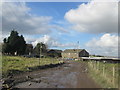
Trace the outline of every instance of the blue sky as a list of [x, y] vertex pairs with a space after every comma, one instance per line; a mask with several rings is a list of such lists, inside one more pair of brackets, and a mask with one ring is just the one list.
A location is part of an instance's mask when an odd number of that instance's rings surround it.
[[118, 40], [117, 31], [118, 33], [117, 24], [118, 26], [117, 20], [118, 14], [117, 7], [118, 3], [114, 2], [107, 2], [101, 3], [95, 0], [90, 1], [89, 3], [85, 2], [13, 2], [3, 3], [2, 8], [4, 9], [2, 12], [2, 17], [3, 23], [2, 21], [3, 33], [3, 38], [8, 36], [10, 32], [13, 28], [17, 30], [18, 32], [24, 36], [27, 43], [31, 43], [35, 47], [36, 44], [40, 42], [44, 42], [45, 44], [49, 45], [49, 48], [62, 49], [62, 50], [70, 48], [77, 48], [78, 46], [77, 42], [79, 41], [79, 48], [85, 49], [89, 51], [90, 54], [97, 54], [102, 55], [117, 56], [118, 52]]
[[37, 2], [29, 2], [31, 3], [27, 3], [27, 6], [31, 8], [31, 13], [42, 16], [51, 16], [55, 19], [53, 20], [64, 20], [64, 17], [65, 13], [71, 9], [75, 9], [76, 8], [81, 4], [83, 3], [81, 2], [77, 3], [79, 2], [39, 2], [41, 3]]
[[[53, 19], [51, 23], [52, 24], [60, 25], [60, 26], [68, 29], [68, 28], [71, 24], [66, 21], [64, 17], [66, 12], [70, 10], [71, 9], [75, 9], [80, 5], [84, 3], [87, 3], [85, 2], [40, 2], [42, 3], [34, 2], [29, 2], [31, 3], [27, 3], [27, 6], [31, 8], [31, 9], [30, 13], [34, 14], [38, 16], [51, 16]], [[61, 35], [55, 34], [58, 32], [54, 31], [55, 32], [51, 34], [51, 35], [59, 39], [60, 42], [63, 43], [67, 42], [70, 43], [68, 42], [77, 43], [79, 41], [81, 45], [82, 46], [84, 46], [84, 44], [92, 38], [96, 36], [93, 34], [79, 32], [77, 31], [69, 30], [69, 35], [67, 32], [67, 34], [65, 33]], [[53, 46], [52, 48], [54, 48]], [[85, 47], [83, 47], [81, 47], [83, 48]]]

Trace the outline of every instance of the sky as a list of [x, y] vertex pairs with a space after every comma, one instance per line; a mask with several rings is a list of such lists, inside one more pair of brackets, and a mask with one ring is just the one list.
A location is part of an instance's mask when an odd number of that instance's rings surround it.
[[62, 50], [74, 48], [75, 49], [79, 48], [81, 49], [85, 49], [91, 54], [101, 55], [110, 56], [117, 56], [118, 54], [118, 5], [117, 1], [113, 2], [99, 2], [95, 0], [90, 1], [92, 2], [12, 2], [2, 3], [2, 13], [0, 13], [0, 16], [2, 16], [2, 37], [0, 42], [2, 42], [3, 38], [8, 37], [12, 29], [14, 29], [18, 31], [21, 36], [21, 34], [25, 37], [26, 42], [31, 44], [35, 47], [37, 43], [42, 42], [48, 45], [49, 48], [56, 49], [60, 49]]

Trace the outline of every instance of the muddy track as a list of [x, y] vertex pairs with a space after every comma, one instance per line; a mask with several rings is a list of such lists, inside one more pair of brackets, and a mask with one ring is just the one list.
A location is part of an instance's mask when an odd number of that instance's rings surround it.
[[14, 75], [14, 79], [16, 83], [14, 86], [16, 88], [100, 88], [100, 86], [95, 83], [89, 76], [88, 74], [87, 65], [85, 63], [81, 62], [70, 61], [66, 61], [66, 63], [60, 66], [56, 67], [43, 70], [38, 70], [31, 72], [29, 72], [15, 76]]

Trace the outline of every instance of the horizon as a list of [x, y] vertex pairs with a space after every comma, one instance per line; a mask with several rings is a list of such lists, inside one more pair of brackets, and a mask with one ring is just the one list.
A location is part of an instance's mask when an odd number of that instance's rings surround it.
[[[4, 11], [2, 11], [2, 20], [3, 18], [2, 24], [3, 32], [1, 40], [4, 38], [9, 36], [10, 31], [14, 28], [19, 34], [24, 36], [26, 43], [32, 44], [34, 47], [38, 42], [42, 42], [49, 45], [50, 49], [58, 49], [62, 50], [76, 48], [82, 48], [87, 50], [90, 54], [94, 55], [114, 56], [118, 56], [118, 26], [117, 28], [118, 22], [118, 10], [117, 12], [118, 7], [116, 2], [105, 2], [101, 4], [100, 2], [96, 2], [96, 0], [94, 0], [90, 2], [39, 2], [14, 2], [2, 3], [2, 8], [4, 8]], [[79, 44], [77, 43], [79, 40]]]

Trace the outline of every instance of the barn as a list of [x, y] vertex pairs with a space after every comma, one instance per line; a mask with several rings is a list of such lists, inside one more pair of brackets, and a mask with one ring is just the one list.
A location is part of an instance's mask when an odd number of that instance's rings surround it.
[[49, 49], [47, 52], [47, 56], [54, 57], [61, 57], [61, 54], [62, 50], [53, 49]]
[[89, 53], [84, 49], [67, 49], [63, 51], [62, 54], [62, 58], [74, 58], [85, 57], [89, 57]]

